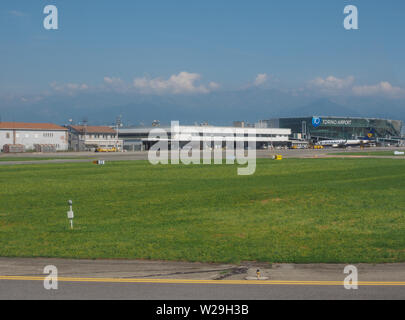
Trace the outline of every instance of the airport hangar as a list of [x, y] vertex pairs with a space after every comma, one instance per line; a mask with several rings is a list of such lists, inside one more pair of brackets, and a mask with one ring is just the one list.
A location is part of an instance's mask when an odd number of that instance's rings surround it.
[[316, 142], [324, 140], [348, 140], [355, 139], [372, 141], [379, 145], [399, 145], [404, 142], [404, 138], [400, 136], [403, 123], [399, 120], [394, 120], [371, 118], [343, 117], [319, 116], [314, 116], [310, 117], [278, 118], [259, 121], [258, 126], [266, 128], [290, 128], [292, 131], [291, 141], [309, 141]]
[[[165, 139], [160, 137], [150, 137], [149, 135], [152, 129], [163, 129], [167, 134], [169, 148], [171, 140], [179, 141], [180, 148], [194, 140], [200, 141], [202, 150], [204, 143], [210, 148], [226, 147], [226, 138], [232, 137], [235, 141], [239, 139], [246, 141], [250, 138], [246, 137], [254, 134], [256, 141], [256, 148], [260, 149], [265, 148], [281, 146], [288, 146], [290, 142], [289, 138], [291, 134], [291, 129], [287, 128], [277, 128], [232, 127], [220, 126], [200, 125], [202, 126], [178, 126], [175, 136], [171, 136], [171, 127], [167, 126], [136, 128], [119, 128], [119, 138], [124, 140], [124, 150], [130, 151], [147, 150], [158, 141]], [[235, 129], [242, 129], [245, 137], [238, 137], [235, 133]]]

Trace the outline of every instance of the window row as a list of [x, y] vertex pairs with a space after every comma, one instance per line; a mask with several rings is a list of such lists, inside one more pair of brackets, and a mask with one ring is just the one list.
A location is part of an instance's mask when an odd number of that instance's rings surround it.
[[[24, 134], [16, 133], [16, 138], [25, 137], [25, 138], [29, 138], [30, 136], [30, 134], [26, 133]], [[51, 138], [55, 135], [52, 133], [45, 132], [41, 135], [44, 137], [47, 138]], [[7, 132], [5, 136], [7, 138], [5, 139], [10, 139], [12, 135], [11, 134]], [[31, 134], [31, 137], [38, 138], [39, 138], [39, 134]]]

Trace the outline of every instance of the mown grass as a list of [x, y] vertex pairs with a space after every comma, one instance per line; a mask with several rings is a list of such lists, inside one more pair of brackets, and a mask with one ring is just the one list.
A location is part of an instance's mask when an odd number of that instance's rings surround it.
[[[44, 164], [0, 167], [0, 256], [37, 257], [108, 258], [177, 260], [212, 262], [228, 262], [253, 261], [305, 263], [316, 262], [336, 263], [377, 262], [405, 262], [405, 161], [392, 159], [334, 159], [287, 159], [282, 161], [258, 160], [256, 172], [253, 176], [237, 176], [236, 166], [228, 165], [163, 165], [153, 166], [144, 161], [122, 162], [108, 162], [103, 167], [88, 163]], [[69, 230], [66, 214], [68, 198], [74, 200], [75, 230]]]

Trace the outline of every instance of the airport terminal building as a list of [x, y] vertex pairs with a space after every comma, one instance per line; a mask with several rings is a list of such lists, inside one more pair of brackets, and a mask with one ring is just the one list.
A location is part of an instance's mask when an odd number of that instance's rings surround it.
[[[279, 146], [287, 146], [289, 142], [289, 137], [292, 131], [288, 128], [255, 128], [227, 127], [203, 125], [199, 126], [155, 127], [131, 128], [119, 128], [119, 138], [124, 141], [124, 149], [128, 151], [145, 150], [149, 150], [157, 141], [167, 140], [169, 145], [174, 141], [179, 141], [180, 148], [192, 141], [200, 141], [202, 150], [205, 145], [210, 148], [225, 148], [227, 140], [238, 141], [244, 141], [247, 143], [250, 139], [254, 139], [257, 149]], [[150, 134], [154, 129], [159, 129], [167, 132], [167, 137], [151, 137]], [[243, 131], [242, 137], [235, 134], [236, 129]], [[172, 131], [175, 127], [175, 132]]]
[[260, 127], [273, 128], [290, 128], [292, 132], [292, 139], [297, 139], [317, 141], [336, 139], [343, 139], [347, 140], [351, 139], [372, 140], [380, 144], [395, 144], [400, 143], [401, 137], [402, 121], [396, 120], [369, 118], [316, 116], [310, 117], [280, 118], [259, 121]]

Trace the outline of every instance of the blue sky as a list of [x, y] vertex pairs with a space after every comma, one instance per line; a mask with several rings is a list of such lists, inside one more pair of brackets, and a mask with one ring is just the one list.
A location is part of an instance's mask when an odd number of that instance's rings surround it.
[[[237, 89], [257, 83], [293, 90], [304, 90], [310, 86], [323, 90], [358, 87], [356, 93], [378, 92], [393, 91], [402, 94], [405, 87], [405, 2], [401, 0], [378, 1], [374, 0], [330, 0], [283, 1], [261, 0], [244, 1], [208, 0], [200, 1], [186, 0], [109, 0], [63, 1], [1, 0], [0, 5], [0, 94], [37, 94], [63, 91], [69, 83], [70, 90], [98, 88], [111, 84], [127, 89], [138, 79], [138, 89], [151, 89], [171, 87], [171, 76], [177, 77], [173, 81], [185, 81], [194, 88], [196, 93], [221, 89]], [[46, 4], [55, 4], [59, 11], [59, 31], [48, 31], [43, 28], [43, 9]], [[346, 31], [343, 27], [343, 8], [350, 3], [359, 8], [359, 30]], [[170, 93], [180, 93], [172, 87]]]

